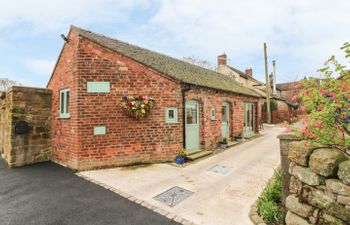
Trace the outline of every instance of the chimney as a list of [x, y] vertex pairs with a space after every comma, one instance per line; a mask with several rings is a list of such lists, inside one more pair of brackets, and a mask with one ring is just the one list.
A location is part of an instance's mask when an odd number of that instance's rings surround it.
[[248, 76], [253, 76], [253, 71], [251, 67], [250, 67], [246, 69], [245, 70], [245, 74], [250, 75]]
[[218, 65], [227, 65], [227, 56], [224, 52], [223, 54], [218, 56], [217, 59], [218, 61]]
[[277, 95], [276, 79], [276, 60], [274, 60], [272, 61], [273, 67], [273, 94]]

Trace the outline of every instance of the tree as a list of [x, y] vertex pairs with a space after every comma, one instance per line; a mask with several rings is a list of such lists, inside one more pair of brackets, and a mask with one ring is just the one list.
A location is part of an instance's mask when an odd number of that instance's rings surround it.
[[[350, 90], [347, 88], [350, 87], [350, 75], [349, 68], [338, 61], [335, 56], [331, 56], [330, 59], [325, 62], [325, 67], [319, 70], [323, 75], [324, 79], [320, 81], [314, 78], [307, 78], [300, 82], [300, 86], [302, 87], [300, 95], [295, 97], [302, 100], [307, 113], [303, 121], [303, 125], [300, 129], [292, 128], [300, 138], [308, 140], [312, 143], [313, 142], [328, 146], [336, 147], [344, 151], [350, 150]], [[345, 58], [347, 62], [349, 62], [350, 54], [350, 43], [345, 43], [341, 48], [345, 53]]]
[[21, 85], [19, 82], [5, 78], [0, 78], [0, 92], [5, 92], [9, 90], [12, 86]]
[[211, 63], [209, 61], [198, 58], [200, 57], [194, 56], [185, 56], [187, 57], [183, 57], [182, 60], [191, 64], [192, 64], [208, 69], [212, 69], [213, 67]]

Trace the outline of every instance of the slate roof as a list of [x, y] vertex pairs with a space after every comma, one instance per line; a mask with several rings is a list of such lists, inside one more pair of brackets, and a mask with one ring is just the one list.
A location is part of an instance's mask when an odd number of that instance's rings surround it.
[[70, 28], [77, 31], [82, 36], [106, 48], [128, 57], [132, 59], [156, 70], [184, 83], [231, 92], [255, 97], [259, 97], [259, 95], [250, 89], [241, 85], [231, 77], [223, 75], [214, 71], [197, 66], [163, 54], [159, 53], [124, 42], [114, 39], [89, 31], [73, 26]]
[[227, 65], [230, 69], [234, 71], [242, 77], [246, 79], [249, 79], [255, 81], [259, 83], [263, 83], [257, 80], [253, 77], [249, 75], [248, 75], [245, 73], [233, 67]]

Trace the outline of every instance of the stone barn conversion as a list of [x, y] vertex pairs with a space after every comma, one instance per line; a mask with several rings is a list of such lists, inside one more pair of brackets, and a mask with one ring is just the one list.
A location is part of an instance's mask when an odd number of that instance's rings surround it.
[[[52, 90], [52, 160], [78, 170], [83, 170], [101, 167], [137, 163], [171, 161], [183, 147], [190, 152], [214, 148], [225, 136], [229, 139], [238, 134], [251, 135], [257, 132], [257, 103], [259, 95], [250, 89], [242, 86], [230, 77], [182, 61], [165, 55], [72, 26], [47, 87]], [[141, 108], [145, 116], [135, 118], [135, 111], [127, 113], [120, 103], [124, 99], [124, 105], [133, 110], [151, 101], [154, 107], [148, 110]]]

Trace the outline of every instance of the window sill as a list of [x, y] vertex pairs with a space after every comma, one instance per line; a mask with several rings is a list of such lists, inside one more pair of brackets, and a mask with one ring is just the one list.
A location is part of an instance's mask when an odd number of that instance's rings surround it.
[[61, 120], [70, 119], [70, 116], [60, 116], [56, 118], [59, 119], [63, 119]]
[[179, 122], [166, 122], [166, 124], [179, 124]]

